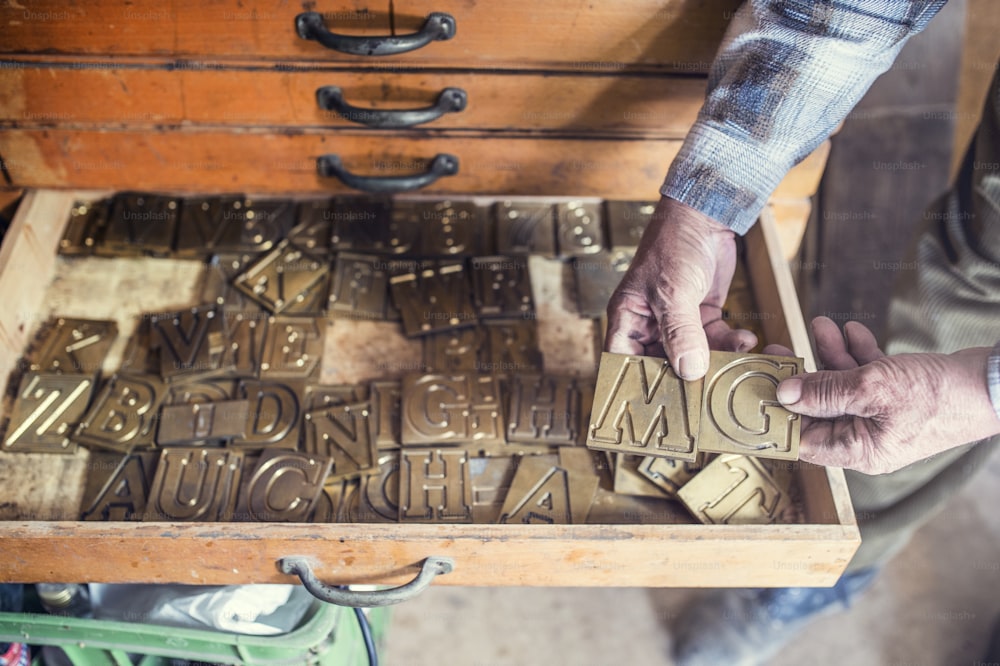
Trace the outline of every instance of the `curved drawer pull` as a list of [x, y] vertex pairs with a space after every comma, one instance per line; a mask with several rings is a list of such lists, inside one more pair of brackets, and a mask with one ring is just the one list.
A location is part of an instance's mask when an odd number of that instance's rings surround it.
[[300, 38], [316, 41], [330, 49], [353, 55], [372, 56], [393, 55], [408, 52], [425, 46], [433, 41], [448, 40], [455, 36], [456, 29], [456, 20], [450, 14], [437, 12], [429, 14], [420, 30], [412, 34], [396, 36], [391, 35], [377, 36], [352, 36], [333, 33], [328, 30], [320, 12], [305, 12], [297, 15], [295, 19], [296, 31]]
[[455, 568], [453, 558], [432, 556], [425, 559], [419, 574], [410, 582], [398, 587], [375, 591], [354, 591], [327, 585], [318, 580], [306, 558], [302, 557], [286, 557], [278, 561], [279, 568], [283, 573], [297, 575], [306, 589], [315, 597], [325, 602], [341, 606], [358, 607], [378, 607], [392, 605], [411, 599], [428, 587], [436, 576], [449, 573]]
[[434, 183], [439, 177], [458, 174], [459, 166], [458, 158], [449, 154], [439, 154], [434, 157], [428, 169], [424, 173], [399, 176], [362, 176], [351, 173], [344, 168], [338, 155], [329, 154], [320, 156], [317, 160], [317, 169], [320, 175], [326, 177], [336, 177], [347, 186], [363, 191], [379, 193], [389, 193], [419, 189]]
[[322, 109], [335, 112], [347, 120], [375, 128], [384, 129], [405, 128], [432, 121], [449, 112], [458, 112], [465, 109], [467, 102], [466, 92], [458, 88], [446, 88], [442, 90], [434, 104], [425, 108], [387, 110], [371, 109], [352, 106], [344, 100], [343, 91], [338, 86], [325, 86], [317, 89], [316, 94], [318, 104]]

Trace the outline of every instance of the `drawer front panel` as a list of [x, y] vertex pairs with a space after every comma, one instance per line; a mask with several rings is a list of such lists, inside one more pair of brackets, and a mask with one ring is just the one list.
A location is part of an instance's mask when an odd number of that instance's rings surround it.
[[349, 35], [403, 35], [419, 31], [431, 12], [446, 12], [456, 19], [455, 36], [398, 56], [361, 56], [339, 53], [295, 34], [295, 17], [302, 11], [302, 5], [264, 0], [181, 1], [168, 5], [152, 0], [139, 0], [129, 3], [104, 0], [70, 7], [56, 0], [37, 0], [30, 3], [6, 3], [0, 10], [0, 53], [57, 53], [70, 54], [245, 58], [386, 64], [386, 59], [413, 64], [481, 68], [558, 68], [616, 72], [633, 67], [705, 74], [738, 0], [646, 0], [630, 3], [626, 9], [612, 2], [593, 3], [582, 0], [546, 4], [525, 0], [473, 4], [452, 0], [392, 3], [382, 2], [374, 4], [352, 0], [316, 3], [312, 9], [323, 14], [329, 31]]
[[[85, 69], [33, 65], [0, 73], [0, 121], [16, 126], [51, 123], [92, 123], [140, 126], [187, 123], [232, 126], [247, 125], [357, 128], [371, 115], [367, 111], [420, 108], [433, 105], [444, 88], [459, 88], [467, 92], [467, 107], [461, 111], [448, 113], [420, 127], [432, 129], [543, 130], [582, 133], [637, 133], [681, 139], [695, 119], [704, 95], [704, 79], [689, 77], [534, 75], [523, 74], [494, 76], [469, 73], [396, 73], [341, 70], [281, 72], [262, 66], [231, 70]], [[355, 122], [317, 105], [316, 90], [326, 85], [341, 88], [345, 102], [359, 109], [348, 114]]]

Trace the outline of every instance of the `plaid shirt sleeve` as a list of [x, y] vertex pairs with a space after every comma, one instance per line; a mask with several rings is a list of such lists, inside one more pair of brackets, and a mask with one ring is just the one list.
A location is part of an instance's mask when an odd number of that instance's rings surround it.
[[748, 0], [733, 20], [711, 70], [706, 100], [663, 184], [661, 193], [691, 206], [743, 235], [749, 229], [784, 174], [825, 140], [880, 75], [889, 68], [907, 39], [921, 30], [947, 0]]

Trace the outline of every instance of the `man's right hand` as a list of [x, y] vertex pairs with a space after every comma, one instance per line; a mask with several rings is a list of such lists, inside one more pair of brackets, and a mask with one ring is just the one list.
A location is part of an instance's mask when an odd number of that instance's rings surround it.
[[689, 381], [704, 377], [708, 368], [709, 348], [730, 351], [747, 351], [757, 344], [756, 336], [749, 331], [731, 329], [722, 318], [722, 310], [736, 266], [735, 232], [696, 210], [671, 198], [662, 197], [643, 235], [633, 262], [609, 301], [606, 350], [614, 353], [662, 356], [661, 348], [679, 376]]

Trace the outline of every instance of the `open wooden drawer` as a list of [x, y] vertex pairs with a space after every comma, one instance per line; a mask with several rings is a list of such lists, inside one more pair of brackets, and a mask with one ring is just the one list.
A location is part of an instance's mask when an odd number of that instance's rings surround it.
[[[294, 582], [295, 578], [280, 571], [277, 560], [294, 555], [309, 559], [318, 578], [331, 584], [396, 583], [411, 579], [428, 556], [452, 557], [455, 570], [435, 580], [443, 584], [497, 586], [830, 586], [838, 579], [861, 541], [842, 471], [794, 463], [801, 491], [803, 523], [757, 526], [711, 526], [692, 524], [589, 524], [585, 525], [170, 523], [104, 523], [52, 520], [54, 513], [0, 522], [0, 580], [23, 582], [65, 581], [224, 584]], [[0, 250], [0, 291], [5, 301], [0, 313], [0, 376], [6, 378], [18, 362], [38, 320], [47, 317], [53, 307], [48, 301], [58, 266], [56, 249], [73, 200], [96, 194], [41, 190], [28, 193]], [[766, 340], [784, 344], [806, 359], [806, 369], [815, 369], [802, 316], [771, 217], [767, 213], [746, 238], [748, 267]], [[1, 454], [0, 485], [4, 493], [59, 493], [65, 456], [34, 454]], [[38, 456], [34, 470], [29, 468], [27, 455]], [[75, 506], [62, 513], [72, 516]]]

